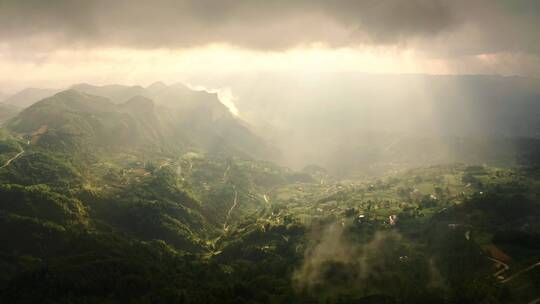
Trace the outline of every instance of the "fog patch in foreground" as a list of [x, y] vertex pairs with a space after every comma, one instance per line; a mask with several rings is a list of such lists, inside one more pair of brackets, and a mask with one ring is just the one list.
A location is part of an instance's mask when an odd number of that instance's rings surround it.
[[[425, 289], [433, 292], [447, 290], [446, 282], [436, 265], [433, 258], [421, 256], [409, 256], [407, 241], [397, 230], [380, 230], [375, 232], [368, 241], [364, 242], [354, 239], [346, 225], [339, 223], [332, 223], [322, 227], [314, 227], [305, 250], [302, 264], [294, 271], [292, 279], [294, 285], [299, 291], [337, 297], [342, 293], [350, 294], [351, 289], [355, 295], [366, 296], [377, 294], [387, 294], [390, 289], [396, 297], [416, 292], [420, 289]], [[416, 291], [414, 286], [421, 286]]]

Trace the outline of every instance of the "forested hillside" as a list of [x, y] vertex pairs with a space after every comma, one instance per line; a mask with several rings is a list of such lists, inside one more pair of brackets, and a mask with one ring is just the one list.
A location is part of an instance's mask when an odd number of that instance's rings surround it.
[[[70, 89], [44, 99], [23, 110], [0, 130], [0, 299], [6, 303], [435, 303], [522, 303], [539, 296], [540, 267], [536, 267], [540, 254], [539, 172], [533, 161], [509, 168], [481, 164], [489, 158], [475, 149], [469, 150], [470, 161], [415, 167], [388, 163], [384, 174], [370, 175], [363, 172], [345, 179], [315, 165], [294, 171], [263, 159], [266, 143], [229, 112], [216, 98], [199, 92], [192, 101], [174, 89], [159, 87], [149, 91], [172, 90], [157, 97], [119, 93], [119, 88], [94, 88], [92, 94]], [[506, 153], [502, 145], [491, 154]], [[527, 156], [539, 157], [532, 148]]]

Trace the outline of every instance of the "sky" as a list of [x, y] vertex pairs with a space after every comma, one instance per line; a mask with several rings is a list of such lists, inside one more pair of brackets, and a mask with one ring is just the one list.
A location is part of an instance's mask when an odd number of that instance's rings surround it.
[[193, 75], [240, 73], [257, 71], [304, 72], [343, 72], [455, 74], [495, 74], [540, 77], [540, 1], [532, 0], [250, 0], [119, 0], [115, 1], [97, 0], [82, 1], [62, 0], [0, 0], [0, 91], [13, 91], [27, 86], [60, 87], [79, 82], [103, 83], [148, 84], [158, 80], [172, 82], [188, 78]]

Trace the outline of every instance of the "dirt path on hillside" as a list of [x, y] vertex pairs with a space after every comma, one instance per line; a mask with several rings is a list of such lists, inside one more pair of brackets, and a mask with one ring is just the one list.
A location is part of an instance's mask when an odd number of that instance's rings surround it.
[[488, 259], [496, 263], [497, 264], [502, 266], [501, 269], [494, 273], [493, 276], [496, 278], [500, 276], [503, 273], [509, 270], [510, 269], [509, 265], [497, 259], [489, 257]]
[[233, 185], [234, 193], [234, 199], [233, 204], [231, 207], [228, 211], [227, 215], [226, 220], [223, 226], [224, 231], [228, 231], [229, 226], [228, 223], [230, 219], [232, 213], [235, 208], [236, 208], [237, 204], [237, 192], [235, 187]]
[[540, 262], [536, 262], [538, 263], [533, 264], [530, 266], [512, 275], [506, 279], [500, 282], [505, 283], [506, 283], [512, 280], [518, 276], [519, 276], [524, 273], [529, 271], [539, 266], [540, 266]]
[[228, 173], [230, 169], [230, 165], [229, 164], [224, 172], [223, 177], [223, 181], [226, 181]]
[[21, 156], [25, 151], [23, 150], [16, 155], [7, 161], [4, 165], [0, 167], [0, 169], [2, 169], [8, 166], [15, 160]]

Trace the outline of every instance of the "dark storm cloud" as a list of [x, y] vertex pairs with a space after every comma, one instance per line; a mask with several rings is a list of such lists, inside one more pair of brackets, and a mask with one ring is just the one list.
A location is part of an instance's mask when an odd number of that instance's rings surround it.
[[[100, 47], [117, 46], [133, 48], [181, 48], [216, 43], [226, 43], [256, 49], [283, 49], [306, 43], [320, 42], [330, 46], [407, 44], [414, 40], [445, 39], [449, 37], [445, 47], [455, 52], [476, 53], [508, 51], [530, 52], [538, 50], [540, 44], [537, 31], [540, 1], [450, 0], [234, 0], [185, 0], [181, 1], [161, 0], [154, 1], [140, 0], [95, 1], [51, 0], [0, 0], [0, 40], [10, 45], [21, 45], [47, 48], [70, 47]], [[474, 36], [451, 34], [461, 29], [469, 29]]]

